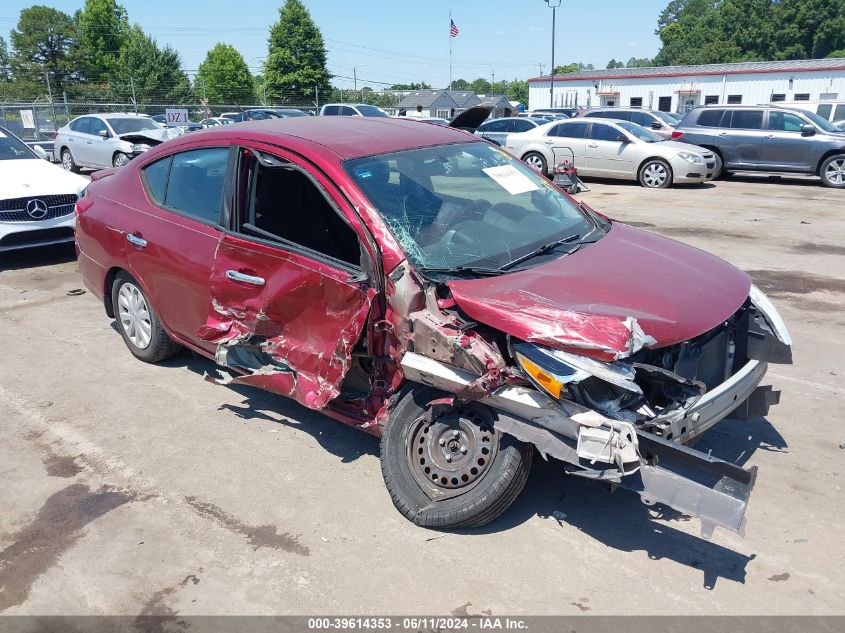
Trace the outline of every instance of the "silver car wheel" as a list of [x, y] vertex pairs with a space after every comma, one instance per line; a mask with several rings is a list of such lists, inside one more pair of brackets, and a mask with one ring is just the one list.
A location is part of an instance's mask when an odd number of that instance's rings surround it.
[[118, 314], [121, 325], [128, 339], [139, 349], [146, 349], [150, 344], [152, 332], [152, 322], [150, 313], [145, 299], [139, 288], [133, 284], [127, 282], [122, 285], [118, 294]]
[[129, 158], [126, 154], [122, 153], [118, 153], [113, 160], [113, 166], [117, 168], [124, 166], [129, 162]]
[[837, 185], [841, 185], [845, 184], [845, 159], [838, 159], [829, 163], [825, 171], [825, 178], [832, 184]]
[[644, 170], [643, 175], [643, 181], [647, 187], [660, 187], [665, 184], [669, 176], [667, 169], [662, 163], [650, 163]]
[[524, 161], [528, 166], [538, 171], [538, 172], [542, 172], [543, 168], [543, 160], [539, 155], [533, 154], [526, 157]]
[[64, 150], [61, 154], [61, 160], [63, 168], [67, 171], [71, 171], [73, 166], [73, 160], [69, 150]]

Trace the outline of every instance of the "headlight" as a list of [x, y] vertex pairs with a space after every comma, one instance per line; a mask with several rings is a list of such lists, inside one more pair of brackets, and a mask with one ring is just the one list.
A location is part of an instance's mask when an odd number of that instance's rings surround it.
[[692, 164], [703, 164], [703, 159], [700, 155], [692, 153], [680, 151], [676, 154], [684, 160]]
[[589, 377], [595, 377], [633, 393], [642, 394], [642, 389], [634, 382], [635, 370], [631, 367], [619, 362], [607, 363], [595, 360], [583, 356], [528, 343], [516, 343], [512, 346], [516, 358], [524, 372], [532, 382], [557, 399], [567, 383], [577, 383]]
[[150, 149], [152, 147], [148, 144], [133, 144], [132, 147], [132, 152], [136, 152], [138, 153], [146, 151]]

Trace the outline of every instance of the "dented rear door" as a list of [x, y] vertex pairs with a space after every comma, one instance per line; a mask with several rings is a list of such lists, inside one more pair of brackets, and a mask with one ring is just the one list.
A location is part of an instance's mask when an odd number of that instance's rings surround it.
[[[238, 231], [238, 220], [233, 218], [234, 229], [226, 233], [219, 244], [210, 281], [211, 298], [207, 321], [199, 337], [216, 345], [216, 359], [219, 364], [230, 367], [240, 374], [233, 382], [253, 385], [292, 398], [311, 409], [321, 409], [340, 394], [340, 385], [350, 366], [352, 349], [361, 337], [375, 293], [367, 276], [354, 266], [332, 260], [291, 243], [275, 242]], [[249, 191], [248, 176], [244, 176], [242, 190]], [[301, 214], [308, 218], [309, 209], [303, 207]], [[245, 213], [236, 206], [233, 215]], [[321, 186], [319, 190], [328, 197], [326, 189]], [[331, 200], [332, 207], [338, 207], [337, 200]]]

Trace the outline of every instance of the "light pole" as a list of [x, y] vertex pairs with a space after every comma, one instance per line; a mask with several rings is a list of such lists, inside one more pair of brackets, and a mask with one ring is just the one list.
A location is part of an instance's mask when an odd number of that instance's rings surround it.
[[[353, 73], [354, 89], [357, 94], [357, 68], [366, 66], [366, 64], [360, 64], [356, 66], [354, 64], [353, 67]], [[361, 101], [363, 101], [363, 99], [361, 96]]]
[[555, 26], [556, 10], [561, 4], [562, 0], [545, 0], [546, 4], [553, 10], [552, 31], [552, 48], [551, 61], [550, 84], [550, 107], [554, 107], [553, 91], [554, 83], [554, 67], [555, 39]]

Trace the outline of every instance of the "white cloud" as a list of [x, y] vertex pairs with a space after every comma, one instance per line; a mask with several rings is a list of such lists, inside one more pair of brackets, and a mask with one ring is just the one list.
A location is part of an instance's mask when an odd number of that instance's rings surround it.
[[530, 31], [536, 32], [545, 30], [544, 29], [544, 26], [529, 26], [528, 29]]

